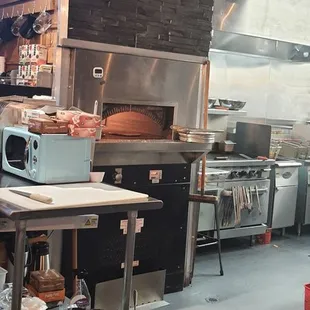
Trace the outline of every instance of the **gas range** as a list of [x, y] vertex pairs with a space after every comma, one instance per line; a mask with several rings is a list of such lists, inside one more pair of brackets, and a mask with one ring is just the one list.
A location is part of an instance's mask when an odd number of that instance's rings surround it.
[[[209, 153], [207, 157], [205, 184], [205, 193], [219, 196], [219, 213], [221, 221], [221, 239], [245, 236], [252, 236], [264, 233], [266, 228], [268, 214], [271, 170], [276, 161], [270, 159], [264, 160], [255, 159], [234, 153], [226, 155], [227, 159], [217, 159], [223, 157], [223, 154]], [[252, 203], [253, 211], [249, 212], [245, 209], [241, 211], [239, 209], [240, 222], [236, 224], [234, 213], [229, 217], [229, 221], [224, 220], [224, 216], [229, 205], [222, 195], [223, 191], [232, 191], [238, 189], [256, 193]], [[212, 208], [206, 208], [202, 203], [199, 213], [199, 219], [198, 230], [199, 234], [203, 234], [207, 232], [211, 232], [215, 229], [214, 224]], [[202, 178], [198, 178], [198, 188], [201, 188], [199, 181]]]
[[230, 155], [224, 155], [228, 158], [224, 160], [223, 159], [217, 160], [217, 158], [223, 158], [223, 154], [209, 153], [207, 157], [207, 168], [206, 170], [207, 182], [214, 182], [221, 181], [219, 182], [228, 181], [245, 181], [259, 179], [265, 179], [269, 178], [271, 169], [270, 167], [275, 164], [275, 161], [271, 159], [264, 160], [252, 159], [248, 157], [234, 153]]

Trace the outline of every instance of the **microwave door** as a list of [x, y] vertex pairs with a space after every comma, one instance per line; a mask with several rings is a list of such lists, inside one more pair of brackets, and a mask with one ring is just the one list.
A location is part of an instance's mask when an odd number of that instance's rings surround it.
[[29, 177], [34, 178], [32, 166], [32, 143], [31, 138], [30, 136], [26, 144], [24, 154], [24, 161], [25, 169]]
[[7, 139], [5, 143], [5, 157], [9, 166], [12, 168], [23, 171], [25, 170], [25, 154], [24, 156], [26, 146], [27, 144], [26, 140], [22, 137], [14, 135], [10, 135]]

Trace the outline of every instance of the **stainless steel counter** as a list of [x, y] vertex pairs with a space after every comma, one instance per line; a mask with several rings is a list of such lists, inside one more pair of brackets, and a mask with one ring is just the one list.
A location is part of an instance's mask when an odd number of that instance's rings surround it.
[[94, 166], [115, 165], [154, 164], [187, 163], [191, 163], [196, 161], [211, 150], [212, 146], [212, 143], [190, 143], [178, 141], [166, 140], [124, 140], [114, 139], [116, 140], [107, 139], [96, 143], [94, 158]]

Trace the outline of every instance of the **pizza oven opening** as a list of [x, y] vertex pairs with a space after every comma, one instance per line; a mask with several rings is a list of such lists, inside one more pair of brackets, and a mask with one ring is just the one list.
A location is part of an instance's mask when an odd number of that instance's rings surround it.
[[173, 123], [175, 109], [175, 105], [165, 106], [161, 106], [157, 103], [149, 104], [131, 104], [106, 103], [102, 105], [103, 134], [104, 133], [103, 139], [128, 139], [132, 140], [158, 139], [171, 139], [172, 132], [170, 127]]

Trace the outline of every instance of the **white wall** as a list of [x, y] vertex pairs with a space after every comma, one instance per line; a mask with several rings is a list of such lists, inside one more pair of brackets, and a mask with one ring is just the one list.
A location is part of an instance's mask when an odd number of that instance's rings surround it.
[[245, 109], [248, 117], [258, 118], [281, 119], [291, 119], [302, 120], [309, 117], [310, 109], [310, 63], [305, 63], [289, 62], [264, 58], [256, 56], [236, 54], [228, 52], [210, 51], [211, 70], [210, 83], [210, 97], [228, 99], [243, 100], [247, 102]]

